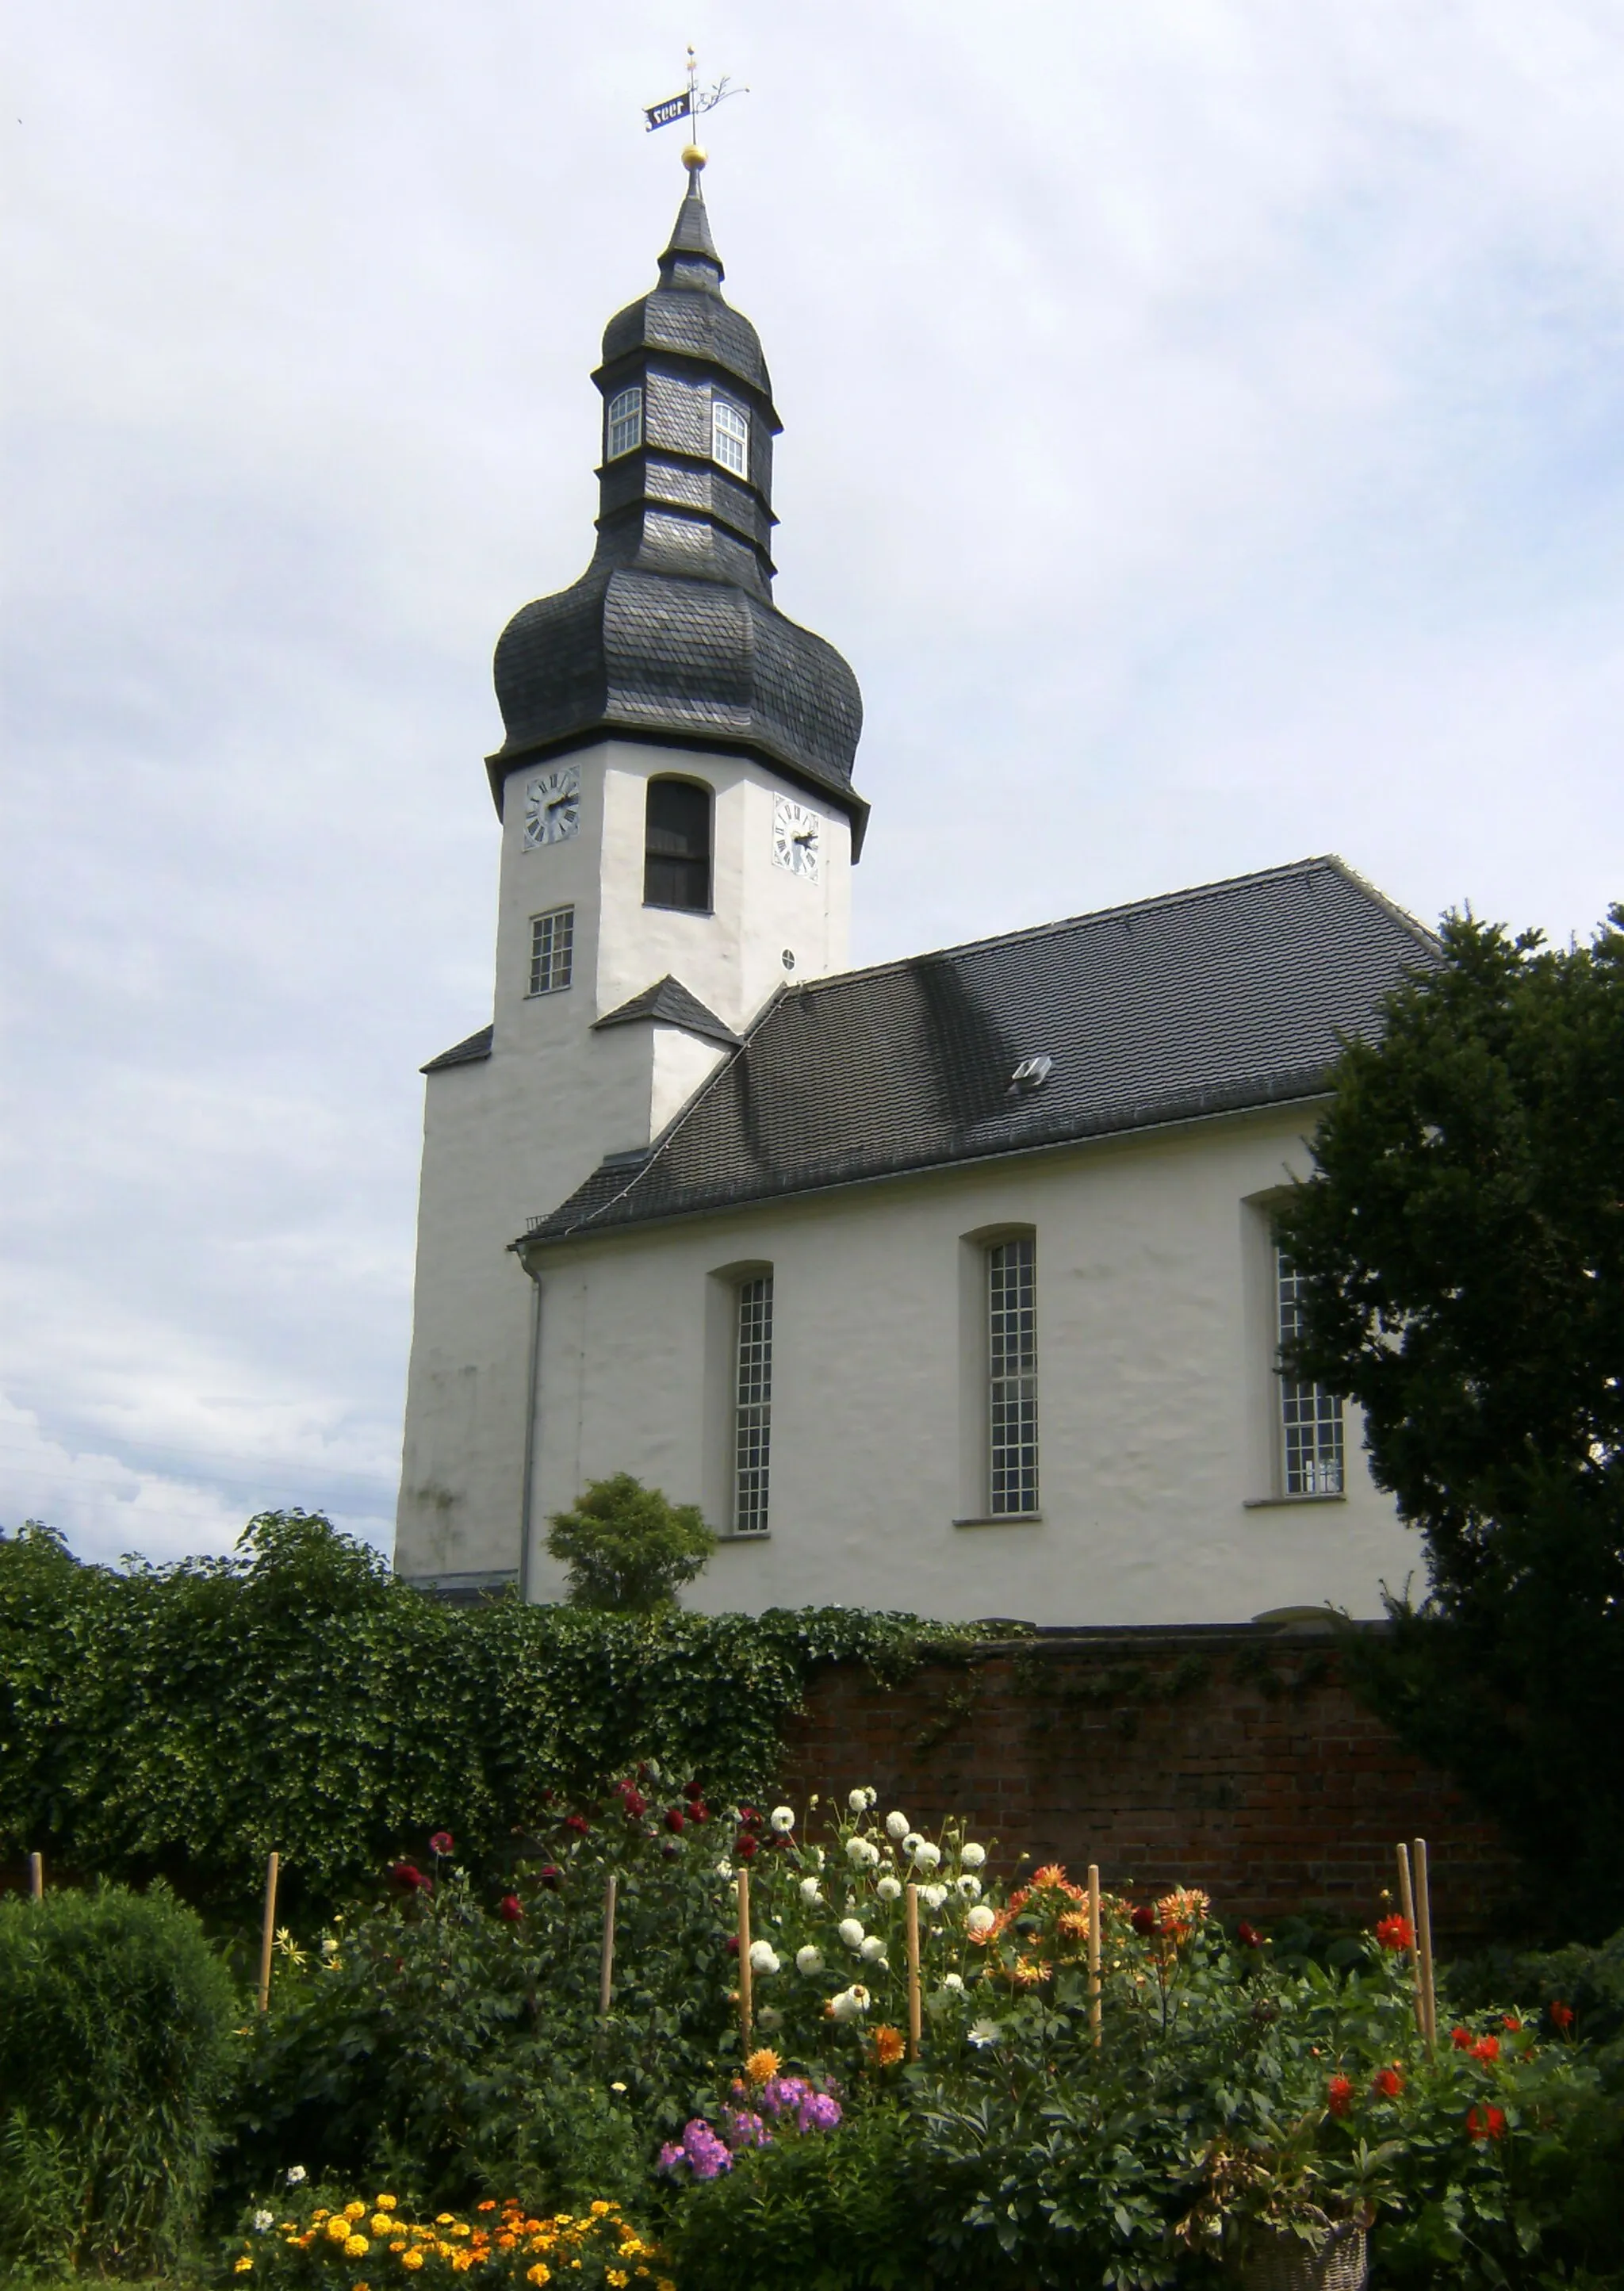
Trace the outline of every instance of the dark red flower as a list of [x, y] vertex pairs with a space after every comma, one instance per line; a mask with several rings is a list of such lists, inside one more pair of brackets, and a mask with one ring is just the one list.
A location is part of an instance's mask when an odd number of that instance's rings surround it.
[[685, 1828], [685, 1815], [680, 1808], [673, 1806], [666, 1811], [663, 1819], [665, 1828], [674, 1835], [680, 1835]]
[[796, 1844], [792, 1833], [782, 1831], [771, 1832], [768, 1841], [775, 1849], [784, 1849], [791, 1848]]
[[760, 1827], [761, 1817], [758, 1811], [748, 1805], [741, 1805], [739, 1812], [739, 1819], [744, 1827], [752, 1829]]
[[572, 1813], [566, 1818], [564, 1826], [576, 1835], [584, 1838], [590, 1833], [590, 1825], [583, 1816], [578, 1813]]
[[539, 1872], [539, 1883], [549, 1890], [559, 1890], [562, 1881], [562, 1871], [555, 1865], [544, 1865]]
[[1475, 2106], [1467, 2111], [1467, 2126], [1469, 2136], [1475, 2141], [1491, 2140], [1498, 2141], [1503, 2137], [1507, 2128], [1507, 2118], [1502, 2110], [1492, 2105], [1483, 2109]]
[[1554, 2024], [1560, 2030], [1564, 2031], [1572, 2026], [1575, 2017], [1574, 2008], [1561, 2000], [1553, 2000], [1548, 2008], [1549, 2015]]
[[1471, 2031], [1463, 2026], [1457, 2026], [1451, 2031], [1451, 2042], [1455, 2048], [1464, 2051], [1470, 2051], [1475, 2041]]
[[1344, 2118], [1350, 2112], [1355, 2094], [1355, 2089], [1351, 2080], [1342, 2074], [1329, 2079], [1327, 2086], [1327, 2105], [1331, 2113], [1339, 2118]]
[[698, 1824], [706, 1823], [710, 1818], [709, 1812], [701, 1799], [695, 1798], [690, 1801], [688, 1819]]
[[1409, 1949], [1413, 1944], [1413, 1933], [1410, 1920], [1401, 1914], [1393, 1914], [1379, 1919], [1374, 1928], [1375, 1935], [1383, 1949], [1396, 1952]]
[[1518, 2033], [1522, 2031], [1524, 2024], [1520, 2018], [1513, 2014], [1502, 2017], [1502, 2025], [1508, 2032]]
[[736, 1933], [731, 1933], [727, 1936], [725, 1946], [727, 1954], [737, 1956], [739, 1949], [739, 1941]]
[[516, 1924], [521, 1921], [525, 1913], [519, 1899], [514, 1893], [509, 1893], [498, 1903], [498, 1914], [506, 1923]]
[[454, 1841], [450, 1832], [442, 1829], [433, 1834], [429, 1841], [430, 1851], [438, 1856], [443, 1857], [450, 1854], [454, 1849]]
[[414, 1864], [404, 1861], [390, 1866], [388, 1874], [389, 1881], [404, 1893], [432, 1891], [432, 1882]]
[[1240, 1944], [1249, 1949], [1262, 1946], [1263, 1937], [1259, 1932], [1248, 1922], [1242, 1921], [1237, 1925], [1236, 1938]]
[[757, 1853], [759, 1841], [753, 1837], [742, 1833], [735, 1840], [735, 1853], [739, 1860], [749, 1862]]
[[1499, 2038], [1492, 2035], [1484, 2035], [1470, 2046], [1470, 2055], [1488, 2065], [1499, 2061], [1501, 2048]]
[[1149, 1937], [1157, 1931], [1157, 1921], [1154, 1909], [1142, 1903], [1131, 1911], [1130, 1923], [1133, 1930], [1142, 1937]]
[[1379, 2071], [1373, 2079], [1372, 2089], [1380, 2096], [1390, 2099], [1397, 2098], [1404, 2089], [1405, 2080], [1403, 2073], [1396, 2063]]
[[622, 1800], [629, 1818], [635, 1821], [640, 1819], [647, 1810], [647, 1800], [631, 1780], [624, 1780], [616, 1785], [616, 1793]]
[[703, 1786], [698, 1780], [691, 1780], [684, 1786], [683, 1796], [692, 1802], [701, 1799], [703, 1794]]

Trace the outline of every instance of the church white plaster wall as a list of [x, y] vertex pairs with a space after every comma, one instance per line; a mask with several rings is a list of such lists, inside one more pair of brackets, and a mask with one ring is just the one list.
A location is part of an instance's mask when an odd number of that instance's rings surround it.
[[[776, 1284], [771, 1535], [724, 1544], [689, 1598], [706, 1610], [827, 1602], [904, 1607], [951, 1618], [1000, 1615], [1070, 1624], [1222, 1621], [1327, 1599], [1364, 1616], [1379, 1612], [1380, 1580], [1400, 1581], [1419, 1564], [1419, 1548], [1368, 1476], [1351, 1414], [1345, 1500], [1274, 1505], [1273, 1335], [1262, 1202], [1306, 1162], [1302, 1108], [1215, 1121], [1009, 1163], [857, 1188], [548, 1251], [543, 1255], [536, 1523], [569, 1504], [584, 1481], [624, 1468], [716, 1515], [728, 1375], [713, 1355], [729, 1327], [717, 1303], [718, 1269], [770, 1262]], [[1038, 1521], [963, 1526], [963, 1237], [1002, 1226], [1030, 1226], [1037, 1234], [1042, 1517]], [[532, 1596], [557, 1596], [558, 1573], [539, 1547], [532, 1555]]]
[[[593, 1033], [593, 1022], [671, 973], [736, 1030], [744, 1027], [786, 978], [783, 950], [794, 953], [796, 977], [825, 975], [848, 959], [849, 826], [827, 810], [818, 882], [805, 881], [771, 863], [774, 792], [806, 794], [765, 768], [735, 757], [607, 741], [580, 753], [580, 829], [570, 840], [531, 851], [524, 848], [524, 785], [535, 768], [516, 769], [504, 790], [492, 1053], [487, 1060], [428, 1075], [414, 1317], [396, 1553], [398, 1571], [410, 1576], [518, 1568], [528, 1411], [530, 1285], [508, 1247], [531, 1217], [556, 1207], [611, 1153], [637, 1151], [661, 1131], [723, 1056], [719, 1046], [646, 1021]], [[715, 790], [713, 912], [704, 917], [642, 905], [646, 781], [663, 771], [702, 780]], [[567, 904], [575, 907], [574, 979], [567, 992], [529, 995], [531, 917]]]

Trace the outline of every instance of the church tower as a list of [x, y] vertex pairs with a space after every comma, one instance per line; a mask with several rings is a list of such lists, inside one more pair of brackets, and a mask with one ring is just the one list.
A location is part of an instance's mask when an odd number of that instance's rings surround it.
[[609, 321], [594, 382], [603, 400], [597, 547], [572, 587], [523, 607], [500, 638], [494, 675], [506, 736], [486, 767], [502, 830], [493, 1023], [429, 1064], [414, 1321], [395, 1564], [402, 1574], [456, 1589], [524, 1575], [535, 1436], [535, 1303], [510, 1243], [605, 1164], [631, 1170], [775, 995], [791, 982], [846, 967], [849, 883], [868, 808], [850, 782], [862, 708], [854, 674], [832, 647], [782, 615], [772, 600], [772, 454], [780, 426], [756, 329], [728, 303], [700, 184], [701, 155], [689, 152], [688, 184], [654, 289]]

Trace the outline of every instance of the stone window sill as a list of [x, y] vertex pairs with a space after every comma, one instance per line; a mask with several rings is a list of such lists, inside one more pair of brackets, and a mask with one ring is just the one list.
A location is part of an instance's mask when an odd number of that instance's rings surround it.
[[1000, 1528], [1043, 1523], [1041, 1512], [1028, 1513], [955, 1518], [952, 1523], [954, 1527], [961, 1529], [994, 1527]]
[[1277, 1508], [1296, 1508], [1311, 1506], [1345, 1504], [1348, 1499], [1346, 1491], [1339, 1491], [1245, 1499], [1242, 1507], [1249, 1510]]

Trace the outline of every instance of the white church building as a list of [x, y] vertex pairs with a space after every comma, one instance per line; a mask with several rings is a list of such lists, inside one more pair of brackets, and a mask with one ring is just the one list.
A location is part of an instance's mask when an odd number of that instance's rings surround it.
[[868, 808], [852, 784], [862, 703], [848, 664], [772, 603], [772, 448], [780, 428], [756, 331], [726, 302], [695, 166], [655, 289], [610, 321], [595, 380], [604, 401], [597, 551], [578, 583], [519, 612], [494, 657], [506, 739], [487, 767], [502, 827], [493, 1020], [430, 1064], [397, 1570], [454, 1597], [516, 1581], [531, 1600], [560, 1596], [546, 1526], [590, 1481], [623, 1470], [703, 1510], [722, 1540], [688, 1604], [714, 1610], [833, 1603], [1075, 1626], [1233, 1621], [1330, 1601], [1367, 1616], [1416, 1564], [1416, 1547], [1367, 1473], [1356, 1418], [1330, 1394], [1280, 1376], [1276, 1349], [1294, 1314], [1292, 1272], [1275, 1250], [1270, 1206], [1302, 1174], [1340, 1031], [1369, 1030], [1384, 992], [1436, 952], [1430, 936], [1335, 858], [1318, 858], [865, 969], [848, 969], [848, 902]]

